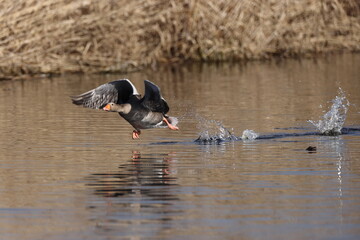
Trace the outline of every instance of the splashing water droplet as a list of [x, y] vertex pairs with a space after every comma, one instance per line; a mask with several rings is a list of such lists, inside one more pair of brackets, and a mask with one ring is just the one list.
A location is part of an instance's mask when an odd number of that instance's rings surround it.
[[259, 136], [255, 131], [246, 129], [245, 131], [244, 129], [241, 139], [244, 140], [254, 140]]
[[233, 141], [238, 140], [236, 136], [231, 133], [231, 131], [224, 127], [222, 123], [220, 121], [212, 120], [208, 120], [202, 117], [198, 116], [197, 117], [198, 121], [199, 119], [198, 127], [200, 130], [199, 137], [195, 141], [199, 142], [210, 143], [212, 142], [217, 143], [223, 141]]
[[318, 121], [308, 120], [308, 122], [312, 123], [319, 131], [321, 134], [326, 135], [337, 135], [341, 134], [341, 130], [346, 118], [346, 114], [350, 105], [350, 104], [345, 95], [344, 91], [340, 88], [339, 87], [338, 96], [335, 96], [337, 97], [330, 102], [332, 102], [332, 106], [331, 106], [329, 111], [324, 114], [321, 120]]

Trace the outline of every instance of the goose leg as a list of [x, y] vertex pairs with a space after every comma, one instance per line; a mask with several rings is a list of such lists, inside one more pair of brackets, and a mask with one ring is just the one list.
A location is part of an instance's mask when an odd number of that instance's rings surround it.
[[168, 126], [171, 130], [179, 130], [179, 128], [170, 124], [166, 118], [164, 116], [163, 120]]
[[139, 135], [141, 134], [140, 130], [134, 130], [132, 134], [132, 139], [139, 139], [140, 138]]

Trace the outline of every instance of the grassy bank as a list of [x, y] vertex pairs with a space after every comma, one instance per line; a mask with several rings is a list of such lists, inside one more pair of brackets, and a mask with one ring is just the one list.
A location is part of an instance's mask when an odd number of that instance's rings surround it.
[[296, 1], [282, 0], [181, 0], [177, 1], [159, 0], [114, 1], [110, 0], [85, 0], [81, 1], [63, 0], [1, 0], [0, 5], [0, 79], [26, 75], [71, 72], [106, 72], [131, 71], [160, 62], [174, 62], [186, 60], [215, 61], [268, 58], [272, 56], [290, 56], [335, 51], [358, 51], [360, 47], [360, 24], [359, 1], [351, 0], [300, 0]]

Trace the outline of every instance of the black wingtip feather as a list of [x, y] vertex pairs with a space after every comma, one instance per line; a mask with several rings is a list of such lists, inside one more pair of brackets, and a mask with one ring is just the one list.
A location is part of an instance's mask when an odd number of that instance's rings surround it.
[[78, 96], [70, 96], [71, 99], [73, 104], [78, 105], [83, 105], [83, 101], [84, 100], [80, 99], [75, 98]]
[[71, 99], [73, 104], [78, 105], [83, 105], [85, 107], [86, 102], [90, 99], [91, 99], [92, 96], [92, 92], [90, 91], [85, 93], [84, 93], [80, 95], [74, 96], [70, 96]]

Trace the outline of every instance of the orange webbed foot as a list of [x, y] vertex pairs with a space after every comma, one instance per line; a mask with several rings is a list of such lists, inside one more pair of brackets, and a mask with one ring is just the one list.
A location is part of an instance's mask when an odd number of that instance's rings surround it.
[[171, 130], [179, 130], [179, 128], [175, 126], [170, 124], [168, 120], [164, 117], [163, 120], [168, 126]]
[[135, 139], [133, 140], [138, 139], [141, 138], [139, 136], [141, 132], [136, 130], [134, 130], [132, 134], [132, 139]]

